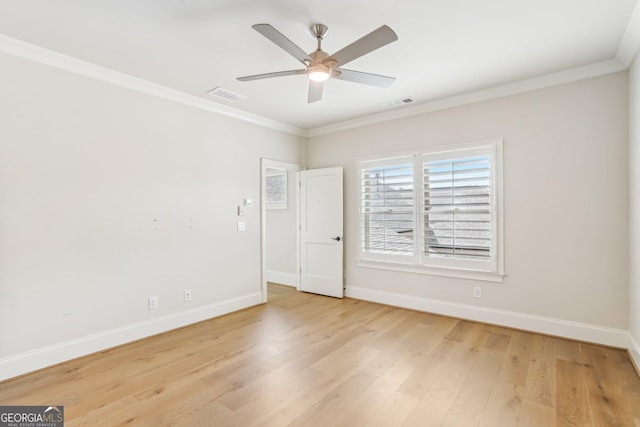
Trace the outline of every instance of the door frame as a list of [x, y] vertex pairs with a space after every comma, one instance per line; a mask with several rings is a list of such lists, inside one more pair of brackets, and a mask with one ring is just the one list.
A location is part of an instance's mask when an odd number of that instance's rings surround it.
[[[295, 174], [296, 178], [294, 182], [299, 183], [299, 173], [302, 169], [300, 164], [269, 159], [265, 158], [261, 158], [261, 180], [260, 195], [261, 217], [261, 282], [262, 302], [266, 304], [268, 292], [267, 289], [266, 239], [266, 199], [265, 195], [266, 171], [268, 167], [283, 169]], [[298, 183], [295, 186], [295, 213], [296, 221], [295, 225], [296, 243], [296, 274], [298, 278], [296, 289], [300, 291], [300, 209], [299, 205], [300, 189]]]

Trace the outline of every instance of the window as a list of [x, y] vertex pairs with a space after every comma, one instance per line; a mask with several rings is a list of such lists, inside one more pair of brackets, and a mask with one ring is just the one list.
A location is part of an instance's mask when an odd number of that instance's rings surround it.
[[500, 281], [503, 275], [502, 248], [501, 166], [502, 158], [502, 140], [494, 140], [449, 147], [445, 149], [381, 159], [363, 160], [359, 162], [360, 180], [359, 190], [360, 216], [360, 258], [363, 265]]

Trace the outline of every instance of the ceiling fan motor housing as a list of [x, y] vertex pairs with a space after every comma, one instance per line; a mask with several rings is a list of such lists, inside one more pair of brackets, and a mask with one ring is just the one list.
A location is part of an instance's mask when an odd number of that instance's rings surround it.
[[314, 62], [319, 63], [323, 62], [325, 59], [329, 57], [329, 54], [320, 49], [310, 53], [309, 55]]

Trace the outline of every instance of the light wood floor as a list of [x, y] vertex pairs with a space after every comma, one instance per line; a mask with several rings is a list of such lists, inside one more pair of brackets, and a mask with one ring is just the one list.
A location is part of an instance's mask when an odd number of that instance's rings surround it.
[[340, 300], [297, 292], [293, 289], [270, 284], [269, 303], [73, 361], [0, 384], [0, 405], [15, 404], [27, 405], [64, 404], [66, 426], [267, 426], [501, 426], [640, 426], [640, 380], [624, 351], [348, 299]]

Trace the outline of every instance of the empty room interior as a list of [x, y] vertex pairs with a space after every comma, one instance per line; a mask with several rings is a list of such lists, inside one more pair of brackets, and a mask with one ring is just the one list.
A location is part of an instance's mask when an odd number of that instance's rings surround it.
[[640, 58], [640, 4], [639, 0], [475, 1], [205, 1], [201, 0], [125, 1], [36, 0], [0, 2], [0, 426], [21, 407], [55, 409], [66, 425], [207, 426], [640, 426]]

